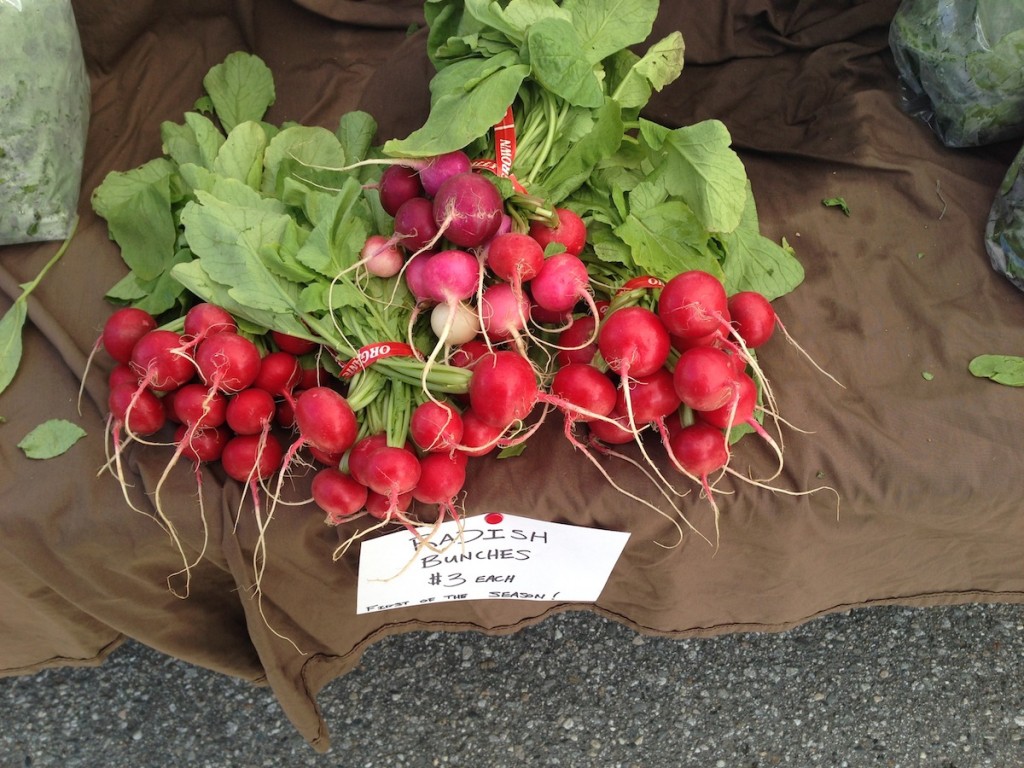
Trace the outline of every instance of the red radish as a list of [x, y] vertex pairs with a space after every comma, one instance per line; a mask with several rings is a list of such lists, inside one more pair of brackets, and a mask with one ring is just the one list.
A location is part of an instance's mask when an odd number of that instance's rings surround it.
[[230, 438], [223, 448], [220, 460], [221, 465], [228, 476], [237, 481], [252, 484], [269, 478], [282, 466], [283, 450], [281, 444], [273, 434], [262, 434], [260, 435], [237, 435]]
[[478, 339], [474, 339], [460, 345], [453, 350], [448, 362], [455, 367], [470, 368], [484, 355], [491, 351], [486, 341]]
[[189, 383], [170, 394], [174, 397], [172, 409], [175, 417], [180, 423], [190, 426], [193, 430], [217, 427], [225, 422], [228, 402], [227, 397], [222, 393], [216, 391], [212, 392], [200, 383]]
[[742, 374], [735, 378], [733, 395], [726, 403], [715, 409], [703, 410], [697, 413], [701, 420], [721, 429], [727, 429], [737, 424], [747, 424], [753, 426], [759, 433], [762, 427], [753, 420], [757, 397], [757, 388], [753, 378], [746, 374]]
[[560, 327], [567, 326], [572, 321], [572, 310], [556, 312], [547, 309], [534, 302], [531, 306], [531, 320], [538, 324], [550, 326], [555, 325]]
[[609, 419], [599, 419], [593, 420], [588, 423], [592, 436], [603, 443], [611, 445], [618, 445], [630, 443], [637, 439], [636, 433], [630, 429], [628, 415], [614, 409], [607, 415]]
[[174, 442], [180, 446], [181, 454], [196, 464], [209, 463], [220, 460], [224, 447], [231, 436], [230, 431], [224, 427], [218, 427], [195, 429], [183, 424], [176, 429], [174, 437]]
[[514, 287], [508, 283], [497, 283], [486, 288], [481, 294], [479, 302], [479, 314], [483, 332], [493, 341], [499, 341], [511, 338], [517, 338], [525, 328], [530, 316], [530, 302], [521, 292], [517, 293]]
[[366, 486], [359, 483], [349, 475], [334, 467], [327, 467], [318, 471], [311, 483], [312, 500], [327, 514], [327, 523], [338, 524], [363, 509], [366, 504], [368, 492]]
[[454, 513], [454, 500], [466, 483], [466, 455], [457, 453], [451, 455], [439, 453], [430, 453], [420, 459], [420, 477], [412, 493], [414, 499], [422, 503], [438, 505], [447, 511]]
[[352, 447], [348, 455], [348, 468], [351, 475], [359, 482], [365, 485], [368, 477], [370, 459], [375, 452], [381, 448], [387, 446], [387, 436], [383, 433], [378, 433], [359, 438]]
[[669, 446], [673, 459], [686, 474], [699, 479], [706, 494], [713, 504], [713, 498], [709, 482], [709, 475], [725, 467], [729, 461], [729, 450], [725, 435], [721, 430], [705, 423], [697, 422], [678, 430], [670, 437]]
[[435, 197], [444, 183], [449, 179], [457, 175], [466, 173], [471, 170], [471, 161], [467, 154], [459, 149], [451, 152], [445, 153], [421, 160], [411, 160], [403, 161], [411, 164], [418, 170], [420, 180], [426, 197]]
[[463, 435], [459, 450], [470, 457], [481, 456], [491, 453], [497, 448], [497, 444], [509, 425], [499, 426], [493, 426], [480, 418], [471, 407], [462, 411]]
[[722, 350], [714, 347], [695, 347], [681, 354], [675, 365], [673, 379], [676, 392], [683, 403], [696, 411], [706, 411], [718, 408], [729, 402], [733, 395], [736, 385], [735, 371], [730, 355]]
[[224, 309], [211, 303], [199, 303], [190, 308], [186, 313], [184, 319], [183, 333], [195, 343], [214, 333], [237, 331], [237, 323], [232, 315]]
[[596, 330], [597, 320], [594, 316], [586, 315], [574, 318], [569, 326], [559, 333], [557, 344], [556, 362], [560, 367], [572, 362], [585, 363], [591, 363], [598, 351]]
[[493, 274], [520, 291], [522, 283], [531, 280], [541, 269], [545, 260], [543, 249], [535, 239], [526, 234], [515, 232], [510, 232], [497, 235], [490, 240], [486, 248], [486, 264]]
[[727, 299], [724, 287], [717, 277], [701, 270], [690, 270], [679, 274], [670, 279], [662, 289], [658, 301], [658, 313], [670, 334], [689, 339], [705, 336], [722, 328], [728, 311]]
[[670, 341], [668, 333], [656, 314], [640, 305], [621, 307], [605, 317], [599, 328], [598, 341], [599, 350], [610, 369], [626, 377], [640, 377], [652, 374], [666, 363], [670, 349]]
[[294, 400], [283, 400], [276, 405], [276, 410], [274, 419], [276, 424], [281, 427], [288, 430], [294, 429], [295, 425], [294, 412]]
[[143, 310], [132, 307], [125, 307], [115, 311], [105, 322], [100, 339], [101, 344], [108, 354], [117, 362], [123, 364], [128, 364], [131, 359], [132, 350], [138, 341], [149, 332], [156, 329], [157, 323], [153, 316]]
[[140, 376], [140, 387], [147, 387], [156, 392], [164, 392], [176, 389], [191, 380], [196, 373], [192, 360], [181, 352], [182, 340], [178, 334], [171, 331], [157, 328], [147, 333], [138, 340], [133, 349], [130, 360], [131, 367]]
[[277, 406], [272, 395], [264, 389], [253, 387], [242, 390], [230, 398], [225, 409], [225, 418], [228, 425], [234, 433], [239, 434], [256, 435], [268, 430], [277, 412]]
[[394, 217], [394, 233], [399, 238], [403, 247], [410, 252], [418, 252], [436, 240], [439, 234], [438, 226], [434, 219], [432, 201], [424, 197], [417, 197], [407, 201], [399, 208]]
[[587, 363], [568, 363], [557, 370], [551, 382], [550, 391], [552, 395], [566, 402], [570, 407], [560, 406], [570, 421], [590, 422], [597, 416], [607, 416], [616, 405], [616, 389], [610, 378], [600, 370]]
[[410, 417], [409, 432], [411, 439], [420, 450], [430, 453], [450, 453], [460, 444], [463, 434], [463, 424], [461, 414], [450, 404], [428, 400], [417, 406]]
[[139, 376], [130, 366], [124, 363], [119, 363], [112, 368], [108, 376], [108, 387], [111, 388], [119, 384], [126, 383], [137, 387], [139, 383]]
[[405, 256], [394, 239], [390, 239], [378, 234], [369, 235], [360, 254], [360, 262], [371, 275], [383, 278], [389, 278], [399, 273], [405, 262]]
[[[664, 419], [679, 408], [681, 401], [675, 390], [672, 372], [663, 367], [650, 374], [631, 378], [622, 382], [617, 395], [617, 408], [620, 413], [632, 413], [634, 423], [639, 426], [650, 423], [658, 424], [659, 428], [664, 426]], [[627, 408], [627, 387], [628, 389], [628, 411]]]
[[530, 282], [530, 292], [535, 302], [544, 309], [557, 313], [569, 312], [581, 299], [590, 298], [589, 287], [589, 274], [583, 261], [573, 254], [563, 252], [547, 258], [538, 274]]
[[495, 185], [484, 176], [473, 172], [464, 172], [451, 177], [444, 181], [433, 197], [433, 212], [435, 223], [448, 241], [459, 247], [474, 248], [484, 245], [497, 231], [502, 222], [504, 211], [503, 200]]
[[530, 362], [519, 353], [506, 350], [498, 350], [485, 355], [475, 364], [469, 386], [469, 395], [471, 407], [480, 420], [493, 427], [506, 428], [514, 422], [525, 418], [532, 410], [537, 401], [539, 394], [535, 372]]
[[391, 165], [384, 169], [378, 183], [378, 191], [381, 205], [388, 214], [393, 217], [402, 204], [413, 197], [423, 196], [424, 192], [418, 173], [411, 167], [404, 165]]
[[300, 378], [293, 391], [300, 390], [310, 389], [317, 386], [327, 386], [333, 379], [330, 373], [320, 366], [312, 366], [307, 368], [302, 368]]
[[735, 294], [728, 299], [728, 307], [733, 325], [746, 346], [751, 349], [759, 347], [770, 339], [775, 329], [777, 318], [774, 310], [767, 298], [756, 291], [744, 291]]
[[394, 498], [369, 490], [365, 507], [366, 511], [374, 518], [384, 521], [389, 521], [402, 516], [411, 507], [413, 500], [412, 492], [407, 492]]
[[329, 453], [340, 453], [346, 451], [355, 442], [358, 426], [354, 412], [342, 395], [332, 389], [325, 387], [318, 387], [302, 391], [296, 399], [294, 410], [296, 424], [299, 430], [301, 442], [315, 446]]
[[327, 467], [339, 467], [344, 456], [344, 453], [327, 453], [313, 446], [307, 446], [314, 460], [320, 464]]
[[137, 385], [122, 383], [111, 388], [108, 394], [108, 409], [115, 422], [115, 429], [123, 425], [128, 434], [139, 436], [151, 435], [163, 427], [166, 422], [166, 412], [162, 402], [153, 392], [147, 389], [139, 389]]
[[318, 345], [312, 341], [277, 331], [271, 331], [271, 337], [279, 350], [290, 353], [296, 356], [300, 356], [314, 351]]
[[530, 235], [546, 250], [549, 245], [553, 243], [562, 245], [568, 253], [578, 256], [585, 246], [587, 233], [586, 226], [580, 216], [571, 210], [564, 208], [557, 208], [556, 212], [558, 223], [554, 226], [538, 220], [532, 221], [530, 225]]
[[252, 385], [259, 373], [261, 360], [260, 351], [251, 340], [234, 332], [219, 332], [205, 337], [196, 348], [195, 361], [203, 381], [211, 388], [227, 393], [238, 392]]
[[302, 378], [302, 369], [298, 358], [293, 354], [283, 351], [267, 352], [261, 359], [257, 375], [252, 383], [253, 387], [264, 390], [275, 397], [290, 396]]
[[421, 472], [419, 460], [413, 452], [405, 448], [385, 445], [372, 453], [368, 460], [366, 470], [366, 485], [370, 490], [387, 498], [390, 503], [397, 511], [400, 497], [413, 491], [420, 477]]

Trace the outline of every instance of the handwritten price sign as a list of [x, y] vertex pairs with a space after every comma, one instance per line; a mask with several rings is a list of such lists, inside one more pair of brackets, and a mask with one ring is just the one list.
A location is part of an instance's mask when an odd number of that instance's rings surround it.
[[364, 541], [361, 546], [356, 611], [360, 614], [390, 609], [465, 600], [500, 599], [570, 602], [596, 602], [628, 539], [629, 534], [540, 521], [507, 514], [493, 513], [463, 519], [461, 534], [455, 521], [445, 522], [431, 539], [432, 548], [417, 549], [419, 542], [408, 530]]

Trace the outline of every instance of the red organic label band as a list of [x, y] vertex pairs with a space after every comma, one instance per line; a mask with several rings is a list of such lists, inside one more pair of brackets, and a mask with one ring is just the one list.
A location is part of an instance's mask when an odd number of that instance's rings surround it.
[[410, 345], [400, 342], [379, 342], [362, 347], [354, 358], [345, 363], [340, 372], [341, 377], [347, 379], [352, 377], [357, 373], [365, 369], [378, 360], [394, 356], [415, 357], [415, 352]]
[[619, 294], [632, 290], [653, 289], [659, 289], [664, 288], [665, 282], [658, 278], [651, 276], [638, 276], [627, 281], [616, 293]]
[[501, 176], [509, 176], [515, 157], [517, 149], [517, 141], [513, 108], [509, 105], [503, 120], [493, 127], [493, 131], [496, 157]]

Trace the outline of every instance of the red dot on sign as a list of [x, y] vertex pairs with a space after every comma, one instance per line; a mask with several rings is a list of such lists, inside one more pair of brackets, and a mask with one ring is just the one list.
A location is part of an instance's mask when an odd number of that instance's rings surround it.
[[500, 513], [490, 513], [485, 516], [485, 522], [491, 525], [497, 525], [503, 522], [503, 515]]

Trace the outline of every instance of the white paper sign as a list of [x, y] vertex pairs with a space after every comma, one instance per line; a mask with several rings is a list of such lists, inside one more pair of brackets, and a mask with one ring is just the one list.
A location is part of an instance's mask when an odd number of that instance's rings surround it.
[[[430, 539], [431, 548], [417, 549], [421, 542], [407, 529], [361, 542], [356, 611], [361, 614], [403, 607], [468, 600], [505, 599], [571, 602], [596, 602], [628, 539], [630, 534], [540, 521], [508, 514], [491, 513], [462, 519], [460, 531], [457, 521], [445, 521]], [[419, 529], [425, 537], [432, 528]]]

